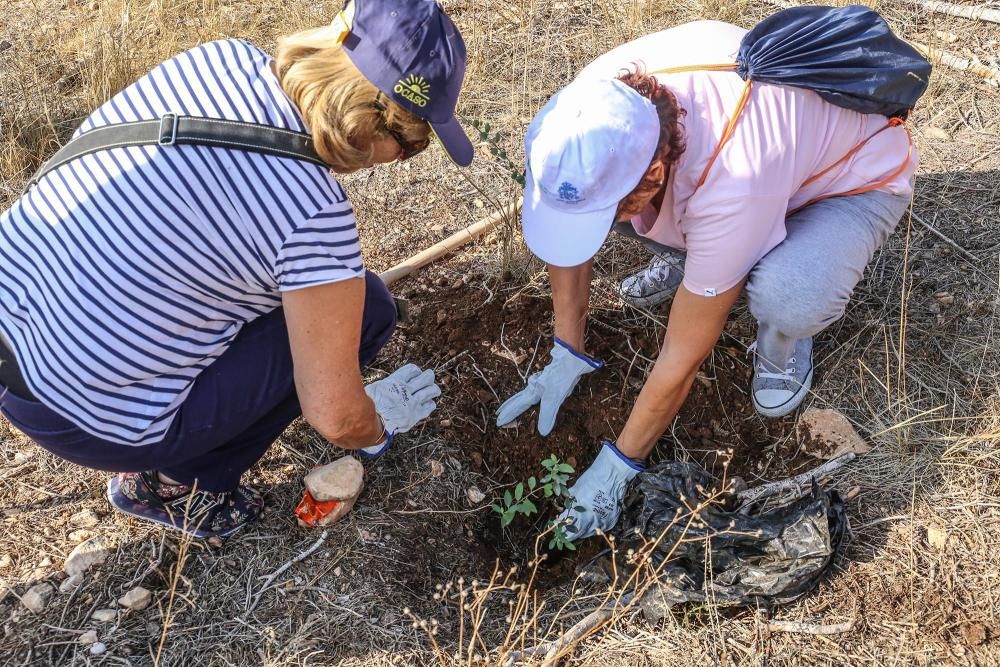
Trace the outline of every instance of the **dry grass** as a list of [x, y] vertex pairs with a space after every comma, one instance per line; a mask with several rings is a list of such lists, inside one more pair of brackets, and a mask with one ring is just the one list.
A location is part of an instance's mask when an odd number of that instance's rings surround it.
[[[913, 213], [873, 262], [846, 317], [816, 340], [821, 376], [811, 401], [843, 411], [867, 434], [875, 449], [840, 476], [839, 484], [863, 488], [851, 511], [853, 538], [831, 577], [812, 595], [775, 613], [777, 618], [827, 624], [858, 619], [853, 632], [839, 635], [770, 634], [757, 614], [728, 615], [714, 608], [684, 610], [657, 628], [628, 613], [582, 643], [571, 662], [583, 665], [1000, 665], [997, 536], [1000, 532], [1000, 347], [997, 343], [998, 253], [994, 222], [1000, 209], [999, 93], [972, 76], [939, 68], [912, 123], [922, 156]], [[494, 564], [472, 536], [490, 518], [467, 502], [464, 489], [474, 484], [490, 494], [500, 483], [462, 463], [461, 445], [432, 424], [413, 434], [369, 475], [369, 492], [349, 520], [335, 526], [320, 551], [290, 569], [249, 609], [265, 578], [317, 539], [296, 529], [290, 515], [304, 470], [329, 456], [328, 447], [303, 424], [289, 429], [249, 481], [272, 488], [271, 513], [258, 527], [218, 548], [199, 542], [186, 544], [153, 528], [107, 514], [102, 476], [46, 456], [0, 419], [0, 664], [369, 665], [437, 664], [458, 645], [459, 617], [433, 597], [434, 584], [489, 579]], [[0, 37], [0, 105], [0, 207], [13, 201], [27, 177], [99, 102], [162, 59], [199, 41], [237, 35], [270, 48], [279, 33], [331, 17], [335, 2], [266, 4], [256, 0], [10, 0]], [[501, 129], [506, 150], [519, 161], [523, 131], [535, 110], [585, 63], [611, 47], [649, 31], [702, 16], [749, 25], [775, 9], [751, 0], [449, 0], [445, 5], [462, 26], [472, 57], [461, 112]], [[516, 196], [516, 187], [484, 147], [474, 168], [460, 174], [436, 147], [417, 160], [349, 178], [347, 185], [360, 216], [369, 265], [380, 270]], [[505, 241], [488, 240], [468, 254], [438, 267], [434, 275], [470, 275], [469, 298], [483, 301], [523, 288], [543, 293], [544, 283], [509, 228]], [[83, 536], [68, 518], [86, 508], [105, 518], [96, 529], [117, 544], [115, 557], [73, 595], [57, 595], [41, 617], [26, 613], [15, 600], [35, 580], [57, 581], [63, 557]], [[1000, 27], [927, 14], [908, 3], [880, 0], [877, 6], [905, 36], [988, 62], [1000, 39]], [[602, 259], [594, 326], [613, 326], [614, 283], [644, 260], [633, 246], [618, 241]], [[569, 583], [532, 589], [532, 605], [545, 603], [536, 627], [573, 623], [596, 602]], [[157, 593], [158, 605], [142, 613], [122, 612], [116, 624], [96, 624], [87, 618], [139, 582]], [[480, 629], [487, 648], [500, 646], [508, 630], [502, 602]], [[439, 654], [403, 612], [405, 606], [422, 619], [438, 619]], [[75, 638], [93, 626], [110, 650], [92, 658]], [[635, 313], [622, 333], [662, 329], [662, 315]], [[746, 330], [751, 317], [739, 307], [730, 332]], [[777, 474], [781, 461], [760, 461], [760, 476]], [[387, 369], [406, 355], [401, 347], [382, 363]], [[501, 266], [514, 269], [515, 282], [501, 280]], [[944, 290], [955, 297], [949, 306], [933, 296]], [[427, 461], [441, 462], [443, 473], [434, 477]], [[634, 387], [623, 380], [623, 397], [634, 396]]]

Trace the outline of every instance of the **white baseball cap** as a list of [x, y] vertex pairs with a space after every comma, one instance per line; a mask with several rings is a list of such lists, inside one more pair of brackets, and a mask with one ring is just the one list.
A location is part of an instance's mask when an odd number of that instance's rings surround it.
[[565, 267], [581, 265], [594, 256], [608, 237], [620, 201], [634, 189], [647, 169], [657, 147], [660, 131], [659, 117], [652, 102], [619, 80], [588, 79], [574, 81], [551, 98], [532, 121], [525, 138], [526, 182], [522, 219], [523, 235], [530, 250], [548, 264]]

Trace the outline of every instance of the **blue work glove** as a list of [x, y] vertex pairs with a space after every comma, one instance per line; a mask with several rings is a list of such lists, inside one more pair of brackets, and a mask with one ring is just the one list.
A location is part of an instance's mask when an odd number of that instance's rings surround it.
[[573, 541], [593, 535], [597, 529], [608, 532], [617, 523], [626, 486], [634, 477], [645, 469], [645, 465], [627, 457], [618, 450], [614, 443], [604, 441], [600, 452], [594, 462], [579, 478], [569, 490], [569, 494], [572, 498], [571, 507], [558, 516], [557, 522], [565, 524], [564, 530], [568, 539]]
[[543, 436], [548, 435], [554, 426], [558, 412], [562, 404], [573, 390], [582, 376], [603, 367], [603, 361], [589, 357], [575, 350], [559, 338], [555, 338], [551, 354], [552, 360], [545, 368], [529, 377], [526, 388], [503, 403], [497, 411], [497, 426], [503, 426], [513, 421], [533, 406], [540, 403], [540, 409], [538, 421], [538, 432]]
[[407, 364], [384, 379], [365, 385], [365, 391], [374, 403], [377, 412], [383, 424], [385, 440], [369, 447], [358, 450], [360, 454], [369, 458], [375, 458], [387, 451], [395, 435], [407, 431], [420, 421], [428, 417], [436, 407], [435, 399], [441, 395], [441, 388], [436, 384], [433, 370], [422, 370], [414, 364]]

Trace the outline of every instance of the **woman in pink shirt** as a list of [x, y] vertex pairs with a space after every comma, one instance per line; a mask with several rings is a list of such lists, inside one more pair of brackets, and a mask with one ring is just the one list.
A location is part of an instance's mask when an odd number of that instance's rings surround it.
[[701, 63], [732, 63], [745, 30], [724, 23], [701, 20], [644, 37], [603, 55], [549, 101], [534, 119], [526, 135], [526, 184], [522, 231], [529, 248], [549, 266], [556, 331], [551, 362], [498, 410], [497, 423], [503, 425], [540, 403], [539, 430], [545, 436], [553, 428], [559, 407], [583, 375], [599, 369], [602, 363], [586, 353], [585, 333], [593, 259], [616, 221], [630, 221], [629, 232], [668, 252], [654, 257], [648, 269], [622, 283], [622, 299], [643, 308], [672, 299], [665, 341], [660, 354], [616, 443], [605, 441], [596, 460], [570, 490], [578, 507], [566, 513], [572, 540], [611, 528], [618, 518], [622, 494], [684, 402], [700, 366], [716, 344], [735, 300], [745, 290], [758, 327], [751, 394], [756, 409], [767, 418], [786, 415], [802, 404], [812, 382], [812, 336], [840, 318], [863, 271], [910, 204], [916, 159], [904, 128], [893, 127], [883, 115], [862, 114], [832, 105], [806, 89], [764, 84], [755, 85], [730, 139], [717, 150], [744, 91], [744, 81], [733, 71], [656, 72]]

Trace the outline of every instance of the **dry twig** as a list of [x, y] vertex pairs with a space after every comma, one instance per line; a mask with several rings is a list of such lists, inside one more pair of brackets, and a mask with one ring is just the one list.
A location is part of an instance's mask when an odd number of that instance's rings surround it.
[[800, 622], [782, 621], [769, 621], [766, 628], [770, 632], [777, 632], [796, 633], [816, 635], [830, 635], [839, 634], [851, 631], [854, 627], [856, 621], [852, 619], [851, 621], [837, 624], [817, 624]]
[[275, 579], [295, 564], [303, 560], [320, 548], [328, 536], [328, 530], [324, 530], [320, 536], [312, 545], [278, 568], [272, 573], [266, 577], [264, 583], [247, 606], [246, 613], [252, 613], [260, 601], [262, 594], [268, 590]]
[[1000, 23], [1000, 9], [992, 8], [985, 6], [968, 6], [935, 0], [905, 0], [911, 4], [921, 7], [929, 11], [974, 20], [979, 20]]
[[852, 451], [832, 459], [814, 469], [791, 478], [750, 488], [738, 493], [737, 498], [744, 504], [755, 502], [768, 497], [781, 494], [788, 491], [796, 490], [809, 483], [814, 479], [818, 479], [839, 469], [855, 459], [856, 455]]

